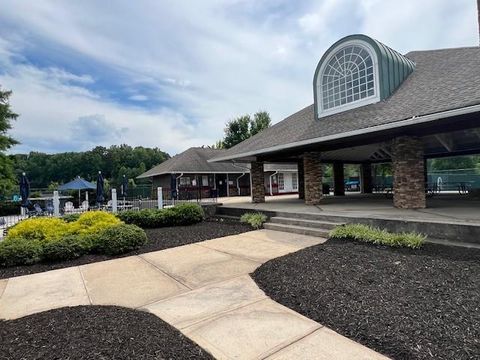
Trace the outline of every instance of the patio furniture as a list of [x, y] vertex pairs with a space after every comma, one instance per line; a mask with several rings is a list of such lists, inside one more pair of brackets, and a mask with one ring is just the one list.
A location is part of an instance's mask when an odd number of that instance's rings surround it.
[[88, 211], [89, 207], [89, 202], [86, 200], [84, 200], [81, 205], [80, 209], [83, 211]]
[[66, 202], [64, 206], [64, 212], [67, 213], [71, 213], [75, 212], [75, 209], [73, 203], [69, 201], [70, 202]]

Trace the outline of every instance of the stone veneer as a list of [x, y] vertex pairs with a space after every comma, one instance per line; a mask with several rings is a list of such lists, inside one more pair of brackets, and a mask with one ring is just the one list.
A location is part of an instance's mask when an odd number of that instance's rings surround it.
[[333, 163], [333, 167], [334, 187], [334, 195], [337, 196], [344, 196], [345, 194], [344, 170], [344, 165], [345, 164], [336, 162], [337, 163]]
[[297, 166], [298, 174], [298, 193], [299, 199], [305, 199], [305, 189], [304, 172], [303, 159], [300, 159], [298, 162], [298, 168]]
[[303, 157], [304, 173], [304, 178], [305, 186], [304, 184], [305, 194], [305, 204], [310, 205], [315, 205], [320, 203], [322, 198], [322, 166], [321, 157], [319, 152], [306, 152]]
[[400, 208], [411, 209], [426, 208], [424, 153], [422, 141], [417, 137], [401, 136], [393, 140], [392, 145], [393, 186], [394, 196], [393, 202], [395, 207]]
[[264, 166], [263, 162], [251, 162], [251, 187], [252, 203], [265, 203], [264, 172]]

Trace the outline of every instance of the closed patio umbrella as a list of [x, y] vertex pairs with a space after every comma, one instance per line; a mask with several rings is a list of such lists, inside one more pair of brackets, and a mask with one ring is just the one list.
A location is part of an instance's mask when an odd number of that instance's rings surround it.
[[123, 177], [121, 187], [121, 196], [125, 198], [126, 196], [127, 198], [128, 186], [128, 179], [124, 174]]
[[104, 195], [104, 179], [101, 172], [99, 170], [96, 185], [96, 200], [97, 204], [103, 204], [104, 200], [105, 200]]
[[28, 196], [29, 198], [30, 190], [30, 184], [28, 179], [26, 176], [25, 172], [23, 172], [21, 177], [20, 180], [20, 195], [22, 200], [21, 205], [23, 207], [28, 207], [29, 203]]

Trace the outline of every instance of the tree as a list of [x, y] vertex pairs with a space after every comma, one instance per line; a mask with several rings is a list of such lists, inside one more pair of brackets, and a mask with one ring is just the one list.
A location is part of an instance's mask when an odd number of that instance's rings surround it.
[[225, 135], [223, 140], [217, 141], [214, 147], [217, 148], [230, 148], [271, 126], [271, 118], [267, 111], [259, 111], [254, 114], [253, 119], [248, 114], [236, 118], [227, 122], [226, 128], [224, 129]]
[[12, 161], [3, 153], [14, 145], [19, 143], [9, 135], [7, 131], [11, 129], [11, 122], [17, 119], [18, 115], [11, 110], [9, 100], [12, 93], [11, 91], [3, 91], [0, 87], [0, 193], [4, 193], [13, 189], [16, 181]]
[[271, 126], [271, 119], [269, 113], [265, 111], [258, 111], [258, 112], [254, 114], [254, 118], [251, 122], [250, 129], [250, 136], [252, 136], [267, 128]]

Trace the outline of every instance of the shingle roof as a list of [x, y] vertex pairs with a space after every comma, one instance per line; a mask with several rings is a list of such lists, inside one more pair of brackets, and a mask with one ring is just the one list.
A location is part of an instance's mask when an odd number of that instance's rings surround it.
[[[136, 178], [146, 178], [164, 174], [179, 173], [237, 173], [250, 172], [244, 165], [236, 166], [229, 162], [219, 163], [212, 163], [207, 160], [226, 152], [227, 150], [197, 147], [193, 147], [179, 154], [178, 154], [140, 175]], [[265, 165], [265, 171], [275, 171], [279, 170], [290, 171], [296, 170], [296, 164], [276, 164], [270, 163]]]
[[389, 98], [383, 101], [324, 117], [317, 120], [314, 115], [314, 106], [310, 105], [269, 128], [246, 140], [216, 157], [212, 161], [223, 159], [240, 158], [246, 155], [260, 154], [263, 150], [273, 147], [321, 137], [353, 131], [396, 122], [414, 117], [480, 104], [480, 47], [461, 48], [411, 52], [405, 55], [416, 63], [416, 69]]

